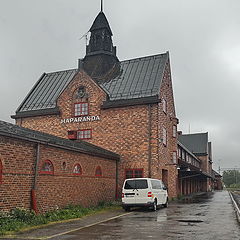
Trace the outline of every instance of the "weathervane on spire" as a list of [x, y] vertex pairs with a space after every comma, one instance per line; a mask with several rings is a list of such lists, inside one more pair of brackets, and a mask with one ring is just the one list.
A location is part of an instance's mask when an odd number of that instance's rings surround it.
[[101, 0], [101, 12], [103, 12], [103, 0]]

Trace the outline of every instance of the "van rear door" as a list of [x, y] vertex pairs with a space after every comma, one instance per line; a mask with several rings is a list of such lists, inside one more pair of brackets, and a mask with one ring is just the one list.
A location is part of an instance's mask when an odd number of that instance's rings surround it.
[[125, 181], [124, 189], [125, 203], [134, 204], [134, 203], [138, 204], [147, 203], [148, 201], [148, 183], [147, 179], [130, 179]]

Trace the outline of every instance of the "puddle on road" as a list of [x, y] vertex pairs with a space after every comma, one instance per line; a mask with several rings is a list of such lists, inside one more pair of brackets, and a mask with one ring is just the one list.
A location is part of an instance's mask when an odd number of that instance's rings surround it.
[[192, 219], [193, 220], [176, 220], [179, 222], [192, 223], [201, 223], [204, 221], [200, 220], [196, 220]]

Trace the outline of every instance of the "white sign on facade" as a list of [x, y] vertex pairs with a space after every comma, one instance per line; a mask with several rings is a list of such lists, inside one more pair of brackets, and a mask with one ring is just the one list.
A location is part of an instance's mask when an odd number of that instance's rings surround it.
[[100, 119], [100, 117], [98, 116], [85, 116], [81, 117], [78, 117], [65, 119], [61, 119], [61, 124], [72, 123], [87, 122], [95, 121], [99, 121]]

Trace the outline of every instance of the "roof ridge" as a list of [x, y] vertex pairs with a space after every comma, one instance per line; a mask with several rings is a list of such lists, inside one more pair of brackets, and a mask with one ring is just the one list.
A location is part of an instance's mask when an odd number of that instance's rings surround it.
[[79, 69], [77, 68], [73, 68], [69, 69], [61, 70], [49, 72], [45, 72], [45, 74], [53, 74], [65, 72], [74, 71], [75, 70], [76, 71]]
[[120, 63], [131, 61], [134, 61], [135, 60], [148, 58], [155, 57], [163, 55], [167, 55], [168, 54], [168, 50], [167, 52], [160, 54], [149, 55], [147, 56], [142, 57], [138, 57], [130, 59], [128, 59], [120, 61]]

